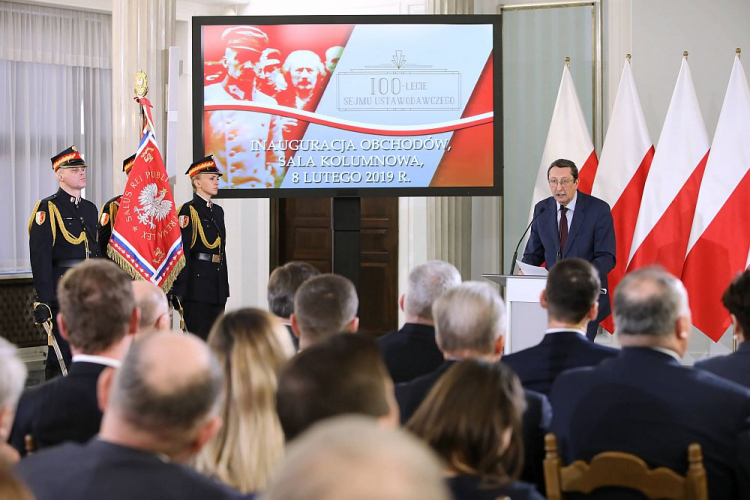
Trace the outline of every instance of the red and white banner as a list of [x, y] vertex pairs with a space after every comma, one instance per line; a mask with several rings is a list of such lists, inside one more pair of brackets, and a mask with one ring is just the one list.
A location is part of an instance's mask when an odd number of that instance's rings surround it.
[[594, 147], [569, 69], [566, 63], [563, 73], [540, 166], [535, 184], [529, 217], [529, 222], [533, 218], [533, 207], [540, 201], [550, 196], [550, 191], [547, 179], [547, 170], [553, 161], [563, 158], [573, 161], [579, 169], [580, 184], [578, 189], [586, 194], [590, 194], [598, 163]]
[[736, 56], [697, 201], [682, 278], [690, 297], [693, 325], [716, 342], [730, 325], [729, 314], [721, 302], [722, 294], [736, 274], [746, 268], [750, 251], [750, 154], [750, 88], [739, 57]]
[[694, 88], [687, 58], [684, 57], [647, 180], [645, 186], [630, 252], [628, 271], [652, 264], [659, 264], [675, 276], [681, 276], [700, 186], [709, 152], [710, 144]]
[[[616, 239], [616, 266], [608, 275], [609, 289], [612, 293], [625, 274], [644, 187], [654, 155], [654, 148], [648, 130], [633, 76], [630, 62], [626, 61], [622, 74], [600, 160], [591, 194], [607, 202], [612, 209]], [[611, 315], [602, 322], [602, 326], [609, 332], [614, 332], [613, 316]]]
[[168, 176], [154, 135], [148, 99], [139, 99], [147, 118], [147, 125], [122, 197], [107, 251], [108, 256], [135, 279], [149, 280], [168, 292], [185, 263], [180, 229]]

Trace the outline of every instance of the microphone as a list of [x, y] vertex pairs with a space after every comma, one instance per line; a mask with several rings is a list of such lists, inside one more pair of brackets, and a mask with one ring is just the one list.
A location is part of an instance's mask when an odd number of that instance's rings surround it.
[[533, 223], [539, 216], [545, 212], [546, 208], [542, 207], [535, 217], [533, 217], [532, 220], [522, 235], [515, 249], [512, 260], [511, 272], [509, 273], [512, 275], [514, 274], [517, 257], [519, 247], [528, 231], [529, 231]]

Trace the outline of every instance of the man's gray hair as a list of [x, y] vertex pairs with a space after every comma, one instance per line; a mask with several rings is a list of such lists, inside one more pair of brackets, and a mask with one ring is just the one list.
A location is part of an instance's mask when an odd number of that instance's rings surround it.
[[440, 347], [443, 352], [452, 352], [468, 350], [486, 354], [491, 354], [498, 339], [505, 331], [505, 310], [501, 297], [495, 288], [488, 283], [468, 281], [461, 284], [443, 293], [435, 302], [433, 306], [436, 333]]
[[304, 337], [309, 344], [337, 334], [343, 333], [347, 326], [357, 315], [359, 301], [356, 289], [350, 280], [342, 276], [331, 274], [323, 274], [305, 281], [296, 292], [294, 309], [300, 331], [300, 337]]
[[430, 260], [414, 268], [409, 275], [404, 307], [407, 315], [415, 316], [427, 320], [432, 320], [432, 306], [435, 300], [444, 292], [459, 285], [462, 277], [456, 267], [447, 262], [438, 260]]
[[343, 416], [323, 420], [289, 445], [284, 461], [277, 470], [261, 500], [377, 500], [381, 499], [400, 500], [428, 499], [433, 500], [448, 500], [450, 495], [444, 481], [441, 466], [436, 456], [424, 443], [402, 430], [381, 428], [374, 419], [359, 416]]
[[614, 301], [614, 317], [617, 334], [628, 335], [639, 335], [662, 336], [670, 335], [674, 332], [675, 324], [679, 317], [689, 314], [689, 310], [687, 293], [681, 281], [660, 267], [656, 266], [651, 266], [629, 273], [620, 283], [615, 292]]
[[25, 365], [18, 355], [16, 346], [9, 342], [5, 339], [0, 337], [0, 410], [7, 408], [15, 409], [19, 398], [24, 388], [25, 381], [27, 376], [27, 370]]

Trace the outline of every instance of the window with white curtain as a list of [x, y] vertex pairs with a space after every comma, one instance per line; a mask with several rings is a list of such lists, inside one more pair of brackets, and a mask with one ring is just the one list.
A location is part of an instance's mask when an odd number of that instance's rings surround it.
[[112, 196], [112, 75], [111, 48], [112, 28], [111, 15], [22, 4], [0, 1], [0, 125], [0, 177], [3, 188], [0, 206], [0, 273], [30, 270], [27, 229], [29, 218], [37, 200], [53, 194], [59, 187], [52, 169], [50, 158], [74, 143], [90, 167], [87, 171], [88, 183], [84, 196], [98, 206]]

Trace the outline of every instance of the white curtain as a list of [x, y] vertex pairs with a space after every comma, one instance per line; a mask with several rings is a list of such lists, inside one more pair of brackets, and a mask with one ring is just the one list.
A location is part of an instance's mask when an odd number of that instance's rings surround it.
[[49, 158], [73, 144], [78, 147], [90, 167], [85, 197], [99, 206], [112, 196], [112, 126], [111, 15], [44, 7], [0, 1], [0, 96], [0, 178], [4, 179], [4, 192], [0, 202], [0, 272], [24, 271], [29, 269], [27, 224], [36, 201], [55, 192], [58, 188]]

